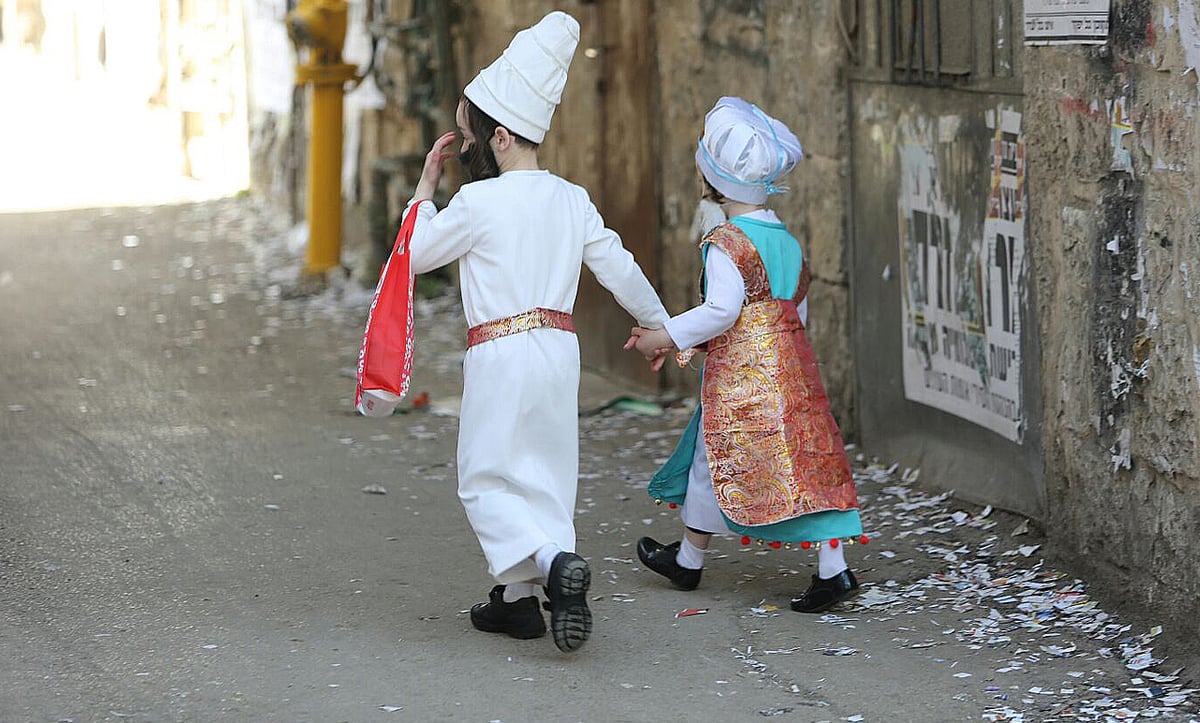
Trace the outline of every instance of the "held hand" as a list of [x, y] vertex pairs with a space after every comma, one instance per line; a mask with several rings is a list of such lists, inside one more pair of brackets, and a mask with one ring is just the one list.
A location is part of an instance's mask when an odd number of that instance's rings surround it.
[[631, 331], [631, 336], [624, 346], [625, 349], [635, 349], [650, 361], [655, 361], [657, 357], [664, 355], [674, 350], [674, 343], [665, 329], [647, 329], [640, 327], [634, 327]]
[[674, 344], [665, 330], [653, 330], [639, 337], [635, 347], [646, 359], [651, 360], [674, 351]]
[[445, 161], [456, 154], [450, 147], [455, 141], [457, 137], [455, 132], [447, 132], [436, 140], [426, 157], [421, 177], [416, 187], [413, 200], [427, 200], [431, 199], [440, 181]]
[[[631, 329], [631, 336], [623, 346], [625, 350], [637, 349], [651, 364], [651, 370], [657, 372], [661, 370], [669, 353], [673, 350], [673, 344], [665, 330], [652, 330], [636, 326]], [[660, 335], [667, 340], [665, 347], [651, 348], [655, 341], [655, 335]], [[649, 353], [644, 349], [651, 349]]]
[[623, 350], [632, 350], [634, 349], [639, 338], [649, 330], [637, 326], [631, 327], [631, 336], [623, 346]]

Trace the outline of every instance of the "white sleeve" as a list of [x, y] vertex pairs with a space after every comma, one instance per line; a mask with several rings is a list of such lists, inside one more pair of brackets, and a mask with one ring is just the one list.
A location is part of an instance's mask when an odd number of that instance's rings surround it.
[[656, 291], [644, 274], [631, 253], [624, 248], [616, 232], [604, 226], [603, 221], [595, 207], [589, 202], [587, 225], [587, 237], [583, 251], [583, 261], [602, 286], [609, 291], [620, 306], [636, 319], [639, 326], [656, 329], [661, 328], [669, 315], [662, 304]]
[[[410, 245], [410, 263], [414, 274], [426, 273], [441, 267], [459, 258], [468, 252], [472, 245], [469, 209], [460, 194], [456, 194], [442, 211], [438, 211], [433, 201], [425, 201], [416, 208], [417, 217]], [[414, 204], [410, 201], [404, 215], [412, 213]]]
[[744, 280], [734, 261], [716, 245], [709, 245], [705, 263], [705, 299], [703, 303], [668, 320], [664, 326], [679, 350], [686, 350], [707, 341], [729, 329], [737, 320], [746, 297]]

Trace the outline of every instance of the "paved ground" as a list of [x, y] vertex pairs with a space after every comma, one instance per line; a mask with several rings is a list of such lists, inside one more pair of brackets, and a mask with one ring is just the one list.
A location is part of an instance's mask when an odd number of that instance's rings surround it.
[[186, 206], [0, 217], [0, 538], [0, 721], [706, 721], [811, 721], [1122, 720], [1134, 717], [1191, 720], [1195, 706], [1189, 669], [1175, 673], [1187, 645], [1145, 618], [1119, 619], [1089, 597], [1086, 586], [1044, 564], [1038, 531], [1012, 515], [962, 504], [926, 490], [919, 476], [855, 449], [865, 520], [875, 539], [848, 552], [866, 590], [857, 602], [826, 616], [801, 616], [786, 608], [814, 572], [812, 553], [743, 548], [735, 538], [718, 542], [699, 591], [676, 592], [636, 564], [632, 544], [643, 533], [669, 541], [679, 534], [673, 511], [651, 505], [643, 488], [689, 412], [681, 405], [652, 416], [602, 406], [622, 392], [594, 376], [585, 385], [579, 518], [580, 551], [594, 566], [595, 637], [573, 657], [559, 654], [549, 639], [517, 641], [472, 631], [464, 611], [490, 588], [484, 562], [455, 496], [453, 458], [462, 322], [452, 298], [423, 306], [415, 388], [429, 393], [432, 407], [373, 421], [351, 413], [352, 370], [368, 295], [350, 283], [309, 299], [287, 299], [300, 251], [281, 225], [245, 199]]

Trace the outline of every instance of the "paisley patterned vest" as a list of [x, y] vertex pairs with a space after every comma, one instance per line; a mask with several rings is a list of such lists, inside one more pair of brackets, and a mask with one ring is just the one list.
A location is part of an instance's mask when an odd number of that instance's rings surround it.
[[796, 309], [808, 291], [810, 277], [806, 261], [792, 299], [773, 299], [767, 272], [753, 243], [737, 226], [727, 223], [714, 228], [703, 240], [723, 250], [735, 263], [745, 282], [746, 297], [740, 316], [730, 329], [708, 342], [701, 391], [704, 438], [717, 501], [727, 518], [741, 525], [766, 525], [821, 511], [858, 509], [852, 474], [839, 429], [833, 417], [814, 354]]

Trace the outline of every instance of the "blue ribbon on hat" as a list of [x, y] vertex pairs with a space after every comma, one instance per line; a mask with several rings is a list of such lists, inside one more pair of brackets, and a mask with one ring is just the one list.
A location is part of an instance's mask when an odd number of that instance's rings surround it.
[[776, 180], [782, 171], [787, 159], [776, 131], [769, 117], [754, 104], [749, 104], [754, 112], [766, 125], [770, 131], [778, 152], [778, 160], [774, 171], [765, 178], [755, 181], [746, 181], [735, 177], [727, 172], [718, 165], [703, 142], [703, 137], [699, 138], [698, 144], [708, 164], [718, 176], [727, 181], [740, 185], [754, 187], [763, 186], [767, 195], [776, 195], [789, 191], [790, 187], [785, 184], [775, 184]]

